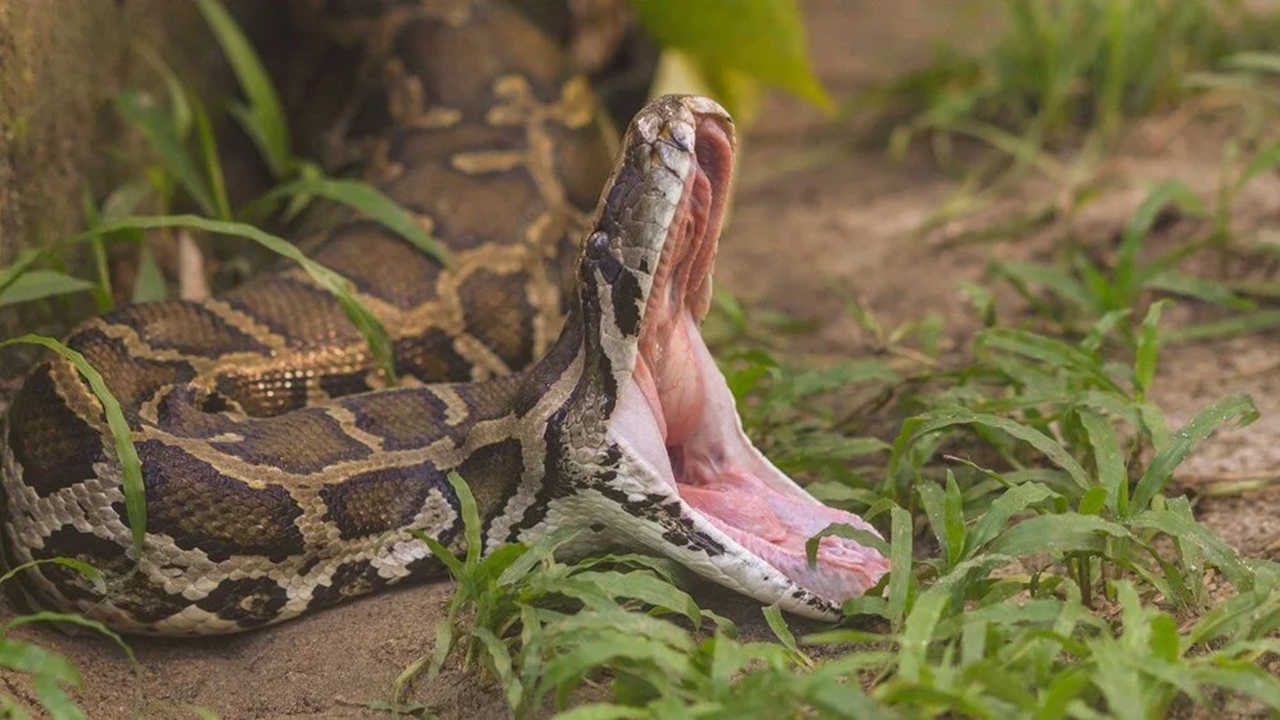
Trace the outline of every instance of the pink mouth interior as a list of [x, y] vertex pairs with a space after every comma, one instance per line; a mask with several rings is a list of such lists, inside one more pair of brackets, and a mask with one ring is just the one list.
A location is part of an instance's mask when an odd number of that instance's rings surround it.
[[888, 572], [888, 560], [876, 550], [843, 538], [827, 537], [820, 542], [816, 567], [807, 566], [805, 541], [833, 522], [875, 531], [856, 515], [822, 505], [777, 469], [755, 447], [743, 432], [730, 391], [697, 329], [710, 303], [710, 278], [731, 170], [732, 144], [718, 120], [704, 118], [697, 129], [697, 169], [690, 173], [679, 209], [669, 231], [646, 310], [633, 382], [626, 389], [617, 416], [618, 428], [661, 476], [674, 485], [681, 499], [736, 542], [806, 590], [837, 603], [862, 594]]

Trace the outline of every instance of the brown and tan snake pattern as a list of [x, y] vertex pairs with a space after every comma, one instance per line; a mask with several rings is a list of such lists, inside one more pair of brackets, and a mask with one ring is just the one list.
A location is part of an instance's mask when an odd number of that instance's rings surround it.
[[[733, 125], [720, 107], [703, 98], [667, 97], [652, 102], [630, 125], [615, 165], [586, 80], [566, 73], [558, 48], [511, 9], [474, 1], [379, 3], [378, 12], [336, 11], [332, 21], [346, 42], [359, 46], [381, 90], [367, 103], [385, 123], [368, 147], [368, 177], [452, 252], [447, 269], [371, 220], [349, 217], [308, 242], [311, 257], [343, 274], [393, 336], [400, 387], [385, 388], [363, 340], [333, 297], [300, 269], [283, 269], [208, 301], [133, 305], [79, 325], [66, 340], [96, 367], [124, 408], [143, 467], [147, 514], [145, 552], [134, 558], [124, 509], [120, 468], [99, 402], [71, 364], [58, 358], [34, 368], [11, 406], [3, 452], [3, 542], [8, 565], [60, 556], [83, 559], [105, 573], [105, 595], [72, 569], [45, 563], [23, 573], [24, 587], [36, 604], [80, 612], [124, 631], [155, 634], [221, 634], [273, 623], [408, 579], [435, 576], [442, 570], [414, 531], [458, 548], [462, 541], [458, 502], [445, 476], [453, 469], [467, 480], [478, 502], [486, 550], [511, 540], [531, 541], [560, 526], [581, 526], [577, 552], [611, 541], [673, 557], [705, 576], [763, 601], [815, 617], [834, 617], [841, 601], [875, 584], [888, 565], [877, 552], [828, 537], [816, 569], [791, 563], [792, 539], [832, 521], [862, 522], [814, 501], [750, 447], [697, 333], [684, 330], [708, 311], [711, 267], [733, 163]], [[748, 482], [760, 482], [771, 510], [734, 504]]]

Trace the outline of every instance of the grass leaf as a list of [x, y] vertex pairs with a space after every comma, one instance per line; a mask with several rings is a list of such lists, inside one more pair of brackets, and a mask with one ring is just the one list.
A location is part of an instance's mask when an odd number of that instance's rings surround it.
[[70, 294], [95, 289], [99, 287], [94, 283], [52, 270], [29, 270], [14, 279], [11, 283], [0, 292], [0, 307], [55, 296]]
[[[318, 283], [335, 296], [348, 318], [363, 336], [375, 361], [379, 366], [388, 385], [394, 385], [396, 381], [393, 353], [390, 337], [380, 321], [360, 303], [353, 293], [351, 282], [338, 273], [316, 262], [286, 240], [246, 224], [208, 219], [192, 215], [124, 217], [105, 222], [96, 232], [103, 233], [125, 230], [140, 230], [181, 227], [249, 239], [301, 265]], [[87, 239], [88, 235], [80, 235], [77, 239]]]
[[295, 180], [274, 189], [266, 196], [266, 200], [288, 196], [319, 196], [345, 205], [361, 212], [401, 236], [447, 267], [451, 262], [449, 252], [422, 229], [411, 214], [389, 197], [368, 183], [354, 180], [315, 177]]
[[144, 241], [139, 248], [139, 261], [131, 300], [135, 303], [155, 302], [165, 300], [168, 295], [167, 283], [163, 273], [157, 262], [153, 251], [149, 243]]
[[910, 587], [913, 546], [913, 527], [911, 514], [895, 504], [891, 509], [890, 577], [888, 585], [888, 610], [890, 622], [896, 627], [901, 627], [906, 609]]
[[989, 551], [1020, 558], [1028, 557], [1040, 552], [1047, 552], [1059, 555], [1069, 552], [1083, 552], [1096, 553], [1102, 550], [1104, 536], [1123, 538], [1132, 537], [1124, 526], [1095, 516], [1067, 513], [1037, 516], [1016, 524], [1002, 533], [991, 546]]
[[257, 146], [273, 175], [278, 178], [286, 175], [291, 161], [290, 137], [286, 118], [274, 86], [252, 47], [240, 30], [231, 16], [218, 0], [195, 0], [232, 68], [248, 101], [248, 105], [234, 104], [230, 110]]
[[1194, 419], [1175, 433], [1167, 446], [1156, 454], [1135, 488], [1129, 510], [1130, 515], [1146, 510], [1154, 496], [1161, 491], [1171, 479], [1174, 470], [1198, 444], [1224, 423], [1234, 421], [1237, 426], [1247, 425], [1259, 417], [1259, 413], [1251, 398], [1243, 394], [1236, 394], [1220, 400], [1198, 413]]
[[116, 96], [115, 106], [123, 118], [140, 133], [158, 157], [168, 174], [178, 182], [205, 215], [218, 216], [218, 207], [196, 163], [177, 134], [170, 116], [147, 95], [132, 91], [125, 91]]

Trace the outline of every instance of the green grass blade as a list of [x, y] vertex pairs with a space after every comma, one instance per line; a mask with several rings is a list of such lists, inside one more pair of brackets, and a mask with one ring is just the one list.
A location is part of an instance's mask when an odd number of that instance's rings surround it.
[[949, 558], [950, 554], [949, 542], [945, 514], [945, 491], [934, 481], [922, 479], [916, 486], [916, 491], [932, 532], [945, 556]]
[[1219, 569], [1230, 583], [1239, 590], [1249, 590], [1252, 586], [1252, 575], [1242, 562], [1233, 548], [1201, 524], [1168, 510], [1147, 510], [1132, 518], [1129, 523], [1131, 527], [1156, 529], [1181, 542], [1191, 543], [1199, 549], [1207, 561]]
[[794, 656], [807, 659], [799, 648], [795, 637], [782, 615], [781, 611], [776, 604], [762, 607], [762, 611], [768, 626], [780, 643], [790, 651]]
[[911, 514], [895, 504], [891, 509], [890, 577], [888, 585], [888, 609], [889, 619], [895, 628], [901, 627], [906, 610], [910, 586], [913, 551], [913, 526]]
[[287, 174], [291, 159], [290, 140], [287, 120], [275, 89], [254, 50], [221, 3], [216, 0], [195, 0], [232, 68], [248, 101], [247, 106], [237, 104], [231, 108], [233, 114], [258, 147], [273, 175], [278, 178]]
[[61, 655], [32, 644], [8, 638], [0, 638], [0, 666], [66, 683], [77, 685], [81, 682], [80, 675], [72, 663]]
[[15, 278], [0, 294], [0, 307], [56, 296], [96, 290], [98, 285], [89, 281], [52, 270], [29, 270]]
[[1159, 348], [1158, 324], [1165, 304], [1162, 300], [1151, 305], [1142, 323], [1142, 331], [1136, 348], [1134, 369], [1136, 386], [1136, 394], [1138, 401], [1143, 399], [1155, 377]]
[[[286, 240], [247, 224], [214, 220], [191, 215], [130, 217], [119, 218], [105, 223], [97, 232], [114, 232], [122, 230], [141, 230], [179, 227], [249, 239], [278, 254], [299, 264], [318, 282], [336, 298], [348, 318], [362, 335], [389, 385], [394, 385], [396, 381], [392, 344], [389, 335], [378, 319], [360, 303], [354, 295], [350, 281], [338, 273], [316, 262]], [[77, 239], [87, 239], [88, 235], [80, 235]]]
[[949, 467], [947, 473], [947, 482], [944, 500], [944, 524], [946, 540], [945, 547], [948, 554], [948, 567], [954, 567], [962, 558], [965, 541], [966, 522], [963, 507], [963, 498], [953, 473]]
[[822, 538], [831, 536], [850, 539], [864, 546], [873, 548], [888, 556], [891, 546], [875, 533], [843, 523], [832, 523], [807, 540], [805, 546], [807, 561], [811, 568], [816, 567], [817, 554]]
[[143, 553], [147, 522], [145, 488], [143, 482], [140, 461], [133, 441], [132, 432], [119, 403], [113, 395], [98, 371], [89, 364], [82, 354], [70, 348], [53, 338], [31, 334], [0, 342], [0, 348], [16, 344], [34, 344], [50, 349], [70, 362], [85, 379], [102, 406], [114, 444], [116, 455], [122, 469], [122, 489], [125, 499], [126, 518], [131, 531], [135, 564], [140, 562]]
[[1185, 183], [1179, 180], [1169, 180], [1154, 187], [1131, 217], [1124, 228], [1118, 250], [1114, 275], [1115, 291], [1122, 297], [1128, 297], [1134, 290], [1130, 285], [1135, 276], [1138, 251], [1151, 231], [1160, 212], [1171, 205], [1198, 216], [1207, 215], [1202, 202]]
[[1099, 413], [1089, 409], [1079, 409], [1078, 414], [1089, 441], [1098, 475], [1099, 487], [1105, 491], [1106, 506], [1116, 513], [1122, 495], [1121, 486], [1129, 481], [1118, 436], [1113, 425]]
[[461, 518], [463, 523], [465, 541], [467, 545], [465, 563], [468, 571], [474, 571], [478, 565], [484, 550], [481, 537], [482, 526], [476, 502], [467, 482], [455, 471], [450, 471], [447, 476], [448, 481], [459, 501]]
[[148, 242], [144, 241], [139, 248], [139, 262], [132, 295], [132, 302], [139, 303], [164, 301], [168, 296], [168, 286], [163, 273]]
[[1096, 516], [1068, 513], [1037, 516], [1016, 524], [1002, 533], [991, 545], [991, 552], [1022, 558], [1045, 552], [1060, 554], [1071, 552], [1097, 553], [1103, 549], [1103, 536], [1130, 538], [1132, 534], [1123, 526]]
[[988, 510], [977, 520], [969, 531], [966, 540], [964, 558], [968, 559], [1004, 530], [1006, 526], [1013, 517], [1026, 511], [1029, 507], [1060, 496], [1054, 491], [1041, 483], [1029, 482], [1011, 488], [994, 500]]
[[1163, 271], [1145, 282], [1147, 289], [1178, 295], [1233, 310], [1251, 310], [1256, 307], [1256, 303], [1241, 297], [1221, 283], [1206, 279], [1173, 271]]
[[641, 708], [607, 703], [594, 703], [575, 707], [555, 715], [553, 720], [640, 720], [653, 717]]
[[1273, 169], [1280, 164], [1280, 139], [1273, 142], [1255, 155], [1241, 172], [1235, 182], [1236, 190], [1242, 188], [1260, 175]]
[[205, 215], [218, 216], [218, 207], [196, 163], [177, 134], [170, 117], [148, 95], [126, 90], [116, 97], [115, 106], [123, 118], [141, 134], [160, 160], [166, 172], [178, 182]]
[[662, 610], [678, 613], [687, 619], [694, 628], [699, 627], [701, 620], [701, 609], [692, 597], [669, 582], [643, 570], [621, 572], [609, 570], [581, 572], [574, 575], [574, 580], [588, 580], [595, 584], [610, 597], [636, 600]]
[[1222, 320], [1187, 325], [1174, 328], [1164, 333], [1164, 339], [1166, 343], [1184, 344], [1269, 331], [1280, 326], [1280, 310], [1260, 310], [1255, 312], [1235, 314]]
[[1088, 290], [1065, 269], [1045, 264], [1029, 262], [997, 261], [992, 263], [993, 274], [1013, 279], [1022, 283], [1040, 285], [1081, 309], [1092, 310], [1099, 307], [1098, 300], [1091, 295]]
[[1245, 694], [1257, 699], [1273, 711], [1280, 709], [1280, 679], [1252, 663], [1232, 663], [1222, 667], [1202, 666], [1195, 669], [1194, 674], [1199, 682]]
[[1070, 455], [1058, 442], [1038, 430], [1009, 419], [989, 414], [956, 409], [946, 409], [923, 414], [904, 423], [902, 431], [894, 442], [894, 456], [900, 456], [913, 444], [924, 436], [945, 428], [957, 425], [976, 425], [1001, 431], [1030, 445], [1042, 453], [1067, 473], [1078, 486], [1087, 491], [1093, 484], [1088, 474], [1075, 458]]
[[361, 212], [399, 235], [447, 267], [452, 262], [448, 251], [433, 238], [425, 232], [409, 213], [392, 199], [368, 183], [354, 180], [318, 177], [295, 180], [273, 190], [267, 195], [268, 199], [290, 196], [301, 196], [316, 195], [345, 205]]
[[[97, 277], [97, 284], [94, 291], [98, 312], [106, 312], [114, 308], [114, 299], [111, 274], [108, 261], [104, 239], [99, 235], [95, 235], [90, 241], [90, 245]], [[101, 222], [101, 216], [91, 189], [86, 184], [82, 197], [82, 206], [86, 229], [90, 232], [94, 232]]]
[[1276, 74], [1280, 74], [1280, 54], [1268, 52], [1247, 51], [1234, 54], [1224, 60], [1223, 65], [1228, 68], [1240, 70], [1246, 70]]
[[47, 611], [42, 611], [16, 616], [5, 623], [4, 628], [6, 633], [13, 628], [34, 623], [63, 623], [73, 625], [91, 630], [109, 639], [121, 649], [130, 663], [135, 674], [140, 674], [142, 670], [131, 647], [126, 643], [120, 635], [97, 620], [90, 619], [74, 613]]
[[234, 219], [225, 185], [225, 179], [212, 126], [202, 105], [198, 102], [193, 102], [193, 113], [197, 139], [199, 143], [200, 153], [209, 183], [212, 200], [217, 210], [217, 219], [230, 221]]
[[1157, 493], [1161, 492], [1172, 478], [1173, 471], [1202, 440], [1226, 422], [1233, 421], [1236, 426], [1248, 425], [1259, 417], [1259, 413], [1251, 398], [1243, 394], [1236, 394], [1220, 400], [1198, 413], [1195, 418], [1175, 433], [1167, 446], [1156, 454], [1134, 490], [1129, 513], [1134, 514], [1145, 511]]
[[93, 584], [95, 592], [99, 594], [105, 594], [107, 590], [105, 582], [100, 572], [91, 565], [75, 558], [59, 557], [52, 557], [33, 560], [20, 564], [10, 569], [0, 577], [0, 586], [10, 580], [17, 574], [33, 567], [46, 564], [55, 564], [72, 569], [81, 574]]

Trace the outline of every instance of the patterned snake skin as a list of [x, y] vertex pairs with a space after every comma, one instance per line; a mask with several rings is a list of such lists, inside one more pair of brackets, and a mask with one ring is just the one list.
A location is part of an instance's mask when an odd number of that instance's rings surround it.
[[770, 522], [801, 508], [806, 527], [785, 529], [786, 538], [839, 521], [867, 526], [851, 515], [823, 507], [751, 449], [695, 329], [709, 303], [709, 276], [732, 169], [734, 132], [725, 111], [704, 98], [666, 97], [653, 101], [632, 121], [615, 166], [586, 81], [566, 73], [558, 48], [511, 9], [462, 1], [379, 4], [378, 12], [334, 10], [333, 25], [367, 57], [366, 70], [382, 82], [363, 110], [387, 119], [369, 150], [368, 177], [452, 251], [448, 269], [373, 222], [352, 216], [310, 243], [310, 256], [344, 275], [393, 336], [400, 386], [386, 389], [362, 339], [331, 295], [297, 267], [263, 276], [215, 299], [133, 305], [83, 323], [66, 340], [97, 368], [123, 406], [143, 468], [147, 515], [144, 552], [135, 558], [124, 509], [120, 467], [100, 404], [72, 365], [58, 358], [35, 367], [11, 405], [3, 448], [2, 541], [9, 566], [59, 556], [79, 558], [103, 571], [106, 595], [69, 567], [44, 563], [21, 574], [28, 597], [41, 606], [77, 611], [125, 632], [174, 635], [229, 633], [283, 620], [403, 581], [437, 576], [443, 568], [412, 533], [421, 531], [456, 549], [463, 543], [457, 499], [445, 476], [453, 469], [467, 480], [478, 502], [486, 551], [511, 540], [531, 541], [565, 524], [583, 527], [576, 549], [614, 542], [673, 557], [711, 580], [809, 617], [835, 617], [841, 601], [875, 584], [888, 565], [876, 551], [828, 537], [815, 570], [792, 564], [788, 542], [755, 527], [760, 516], [730, 501], [728, 480], [693, 481], [696, 453], [747, 458], [728, 470], [773, 488], [756, 494], [779, 503]]

